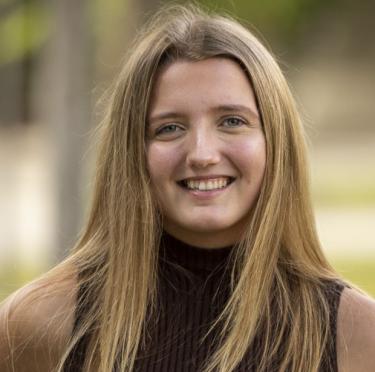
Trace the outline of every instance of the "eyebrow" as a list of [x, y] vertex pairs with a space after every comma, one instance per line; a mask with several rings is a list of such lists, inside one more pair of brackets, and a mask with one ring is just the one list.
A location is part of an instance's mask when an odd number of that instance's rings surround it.
[[251, 117], [258, 120], [260, 119], [258, 113], [252, 109], [250, 107], [238, 104], [228, 104], [224, 105], [220, 105], [212, 109], [215, 111], [224, 112], [222, 111], [229, 112], [233, 112], [242, 111], [246, 113]]
[[[256, 120], [260, 120], [258, 113], [249, 107], [244, 105], [236, 104], [224, 104], [226, 105], [221, 105], [213, 107], [210, 111], [221, 112], [235, 112], [242, 111], [244, 112], [252, 118]], [[159, 114], [154, 115], [150, 117], [149, 121], [152, 122], [158, 120], [173, 118], [179, 118], [184, 117], [184, 115], [180, 113], [172, 111], [168, 111], [166, 112], [162, 112]]]
[[172, 111], [166, 111], [168, 112], [163, 112], [159, 114], [154, 115], [149, 118], [149, 122], [151, 122], [164, 119], [177, 118], [181, 118], [185, 116], [180, 113], [179, 113]]

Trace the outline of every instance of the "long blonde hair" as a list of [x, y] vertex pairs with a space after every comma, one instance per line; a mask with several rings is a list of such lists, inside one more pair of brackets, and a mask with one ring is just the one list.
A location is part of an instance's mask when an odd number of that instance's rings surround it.
[[267, 161], [264, 179], [258, 201], [244, 237], [235, 247], [235, 258], [231, 278], [231, 296], [213, 327], [220, 327], [221, 338], [215, 353], [208, 357], [203, 371], [231, 372], [235, 369], [258, 334], [262, 331], [262, 347], [259, 353], [258, 372], [267, 370], [277, 355], [279, 359], [278, 371], [317, 371], [329, 338], [329, 309], [323, 283], [337, 277], [322, 253], [315, 228], [309, 193], [304, 138], [299, 116], [286, 81], [273, 56], [247, 29], [228, 17], [210, 14], [194, 6], [173, 6], [159, 12], [139, 34], [114, 88], [107, 114], [101, 128], [101, 147], [99, 151], [93, 204], [86, 228], [70, 257], [60, 265], [60, 269], [73, 263], [79, 271], [77, 287], [84, 288], [84, 295], [77, 305], [86, 307], [59, 368], [62, 372], [64, 360], [81, 337], [89, 336], [90, 342], [86, 351], [85, 370], [113, 371], [115, 367], [120, 371], [132, 371], [138, 351], [144, 341], [144, 327], [156, 310], [158, 247], [162, 230], [162, 220], [150, 190], [150, 181], [146, 166], [145, 133], [150, 95], [159, 67], [179, 59], [195, 61], [213, 57], [224, 57], [236, 61], [246, 73], [255, 93], [266, 140]]

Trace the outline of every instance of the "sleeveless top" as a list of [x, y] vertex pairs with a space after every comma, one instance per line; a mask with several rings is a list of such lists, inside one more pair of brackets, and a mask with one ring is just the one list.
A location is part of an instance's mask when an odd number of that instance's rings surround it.
[[[229, 288], [230, 272], [228, 264], [232, 247], [225, 247], [211, 250], [192, 246], [182, 242], [164, 232], [162, 238], [160, 246], [159, 272], [158, 313], [157, 321], [147, 323], [147, 335], [145, 348], [139, 350], [134, 370], [136, 372], [198, 372], [202, 370], [202, 366], [215, 347], [215, 332], [211, 333], [202, 341], [210, 326], [220, 313], [229, 297]], [[337, 372], [336, 337], [336, 326], [337, 314], [340, 298], [344, 285], [340, 282], [334, 281], [327, 283], [325, 292], [329, 301], [330, 311], [330, 338], [326, 348], [319, 372]], [[64, 372], [81, 372], [88, 340], [84, 337], [76, 345], [70, 354], [65, 364]], [[257, 372], [257, 351], [261, 350], [261, 337], [256, 337], [252, 346], [235, 370], [237, 372]], [[74, 329], [78, 326], [85, 310], [81, 308], [76, 313]], [[277, 358], [272, 362], [267, 371], [278, 371], [278, 363]], [[82, 288], [78, 296], [78, 302], [85, 291]]]

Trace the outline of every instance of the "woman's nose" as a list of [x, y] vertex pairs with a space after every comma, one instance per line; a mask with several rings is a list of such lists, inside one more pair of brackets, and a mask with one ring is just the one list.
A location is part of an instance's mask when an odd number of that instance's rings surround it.
[[188, 166], [195, 168], [204, 168], [210, 165], [217, 164], [220, 160], [220, 155], [218, 147], [215, 142], [215, 138], [213, 133], [208, 133], [210, 132], [205, 130], [199, 131], [199, 130], [195, 133], [191, 133], [189, 140], [187, 144], [187, 151], [186, 162]]

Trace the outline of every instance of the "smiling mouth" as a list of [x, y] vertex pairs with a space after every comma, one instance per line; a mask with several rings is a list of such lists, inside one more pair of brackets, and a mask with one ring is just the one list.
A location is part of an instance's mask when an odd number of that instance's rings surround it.
[[234, 182], [235, 178], [233, 177], [218, 177], [218, 178], [206, 180], [190, 180], [192, 179], [178, 181], [177, 184], [185, 189], [189, 190], [208, 191], [217, 190], [225, 188]]

